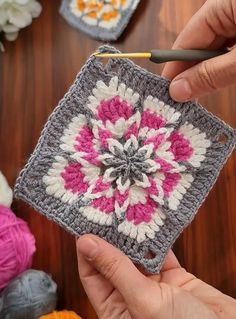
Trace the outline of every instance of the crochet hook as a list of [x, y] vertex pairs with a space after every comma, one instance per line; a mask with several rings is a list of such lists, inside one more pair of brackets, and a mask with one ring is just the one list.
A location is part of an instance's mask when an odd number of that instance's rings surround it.
[[95, 52], [94, 55], [95, 57], [104, 58], [146, 58], [155, 63], [163, 63], [171, 61], [201, 61], [213, 58], [219, 56], [228, 52], [227, 50], [151, 50], [150, 52], [136, 53], [103, 53]]

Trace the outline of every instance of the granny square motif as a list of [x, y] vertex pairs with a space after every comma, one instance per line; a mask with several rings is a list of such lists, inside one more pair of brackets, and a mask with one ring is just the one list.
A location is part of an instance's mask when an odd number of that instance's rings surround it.
[[125, 28], [128, 23], [140, 0], [63, 0], [61, 4], [60, 11], [61, 15], [65, 18], [66, 21], [74, 27], [84, 32], [90, 36], [96, 39], [105, 41], [109, 41], [116, 40], [121, 34]]
[[[36, 148], [28, 163], [22, 171], [16, 183], [15, 195], [29, 203], [37, 210], [75, 235], [90, 233], [96, 234], [118, 247], [134, 261], [141, 264], [149, 271], [154, 273], [159, 271], [165, 255], [183, 229], [191, 222], [197, 210], [213, 185], [224, 163], [235, 146], [236, 132], [197, 103], [175, 103], [168, 94], [169, 81], [159, 76], [151, 74], [128, 60], [110, 60], [105, 66], [92, 55], [78, 75], [75, 82], [55, 109], [44, 128]], [[104, 46], [99, 51], [116, 52], [114, 48]]]

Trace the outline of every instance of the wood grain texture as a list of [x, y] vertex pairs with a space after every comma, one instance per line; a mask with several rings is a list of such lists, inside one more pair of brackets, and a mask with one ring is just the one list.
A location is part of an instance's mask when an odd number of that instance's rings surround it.
[[[58, 13], [59, 1], [51, 1], [43, 0], [43, 13], [30, 27], [21, 31], [18, 40], [13, 43], [5, 43], [6, 53], [0, 55], [0, 168], [7, 177], [12, 187], [20, 170], [33, 150], [45, 121], [73, 81], [78, 72], [88, 56], [100, 43], [91, 39], [69, 26]], [[183, 266], [189, 271], [231, 296], [236, 297], [236, 216], [235, 212], [236, 202], [236, 154], [234, 153], [224, 168], [214, 188], [203, 205], [194, 221], [184, 232], [176, 242], [174, 249]], [[51, 273], [58, 284], [59, 298], [58, 308], [72, 309], [86, 318], [92, 319], [96, 316], [80, 283], [77, 271], [76, 251], [73, 237], [22, 202], [15, 200], [13, 208], [17, 215], [28, 221], [30, 227], [36, 238], [37, 246], [33, 267]], [[179, 0], [142, 0], [125, 32], [116, 44], [119, 49], [126, 51], [143, 51], [153, 48], [169, 48], [180, 31], [191, 16], [204, 2], [204, 0], [181, 0], [181, 6]], [[205, 107], [231, 125], [236, 128], [236, 87], [234, 86], [211, 95], [201, 100]], [[152, 64], [148, 61], [140, 61], [140, 65], [155, 73], [161, 73], [162, 66]]]

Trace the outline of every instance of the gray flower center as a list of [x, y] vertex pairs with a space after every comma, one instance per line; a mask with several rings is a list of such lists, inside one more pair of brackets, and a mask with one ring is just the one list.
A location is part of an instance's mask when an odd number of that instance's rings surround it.
[[127, 150], [121, 150], [114, 146], [113, 153], [109, 152], [110, 157], [103, 161], [106, 166], [106, 169], [113, 168], [113, 170], [110, 175], [112, 178], [116, 179], [121, 176], [121, 181], [124, 185], [128, 178], [132, 184], [135, 179], [141, 181], [143, 180], [143, 173], [146, 174], [148, 173], [148, 169], [150, 169], [150, 165], [145, 162], [146, 158], [146, 151], [144, 150], [137, 149], [131, 144]]

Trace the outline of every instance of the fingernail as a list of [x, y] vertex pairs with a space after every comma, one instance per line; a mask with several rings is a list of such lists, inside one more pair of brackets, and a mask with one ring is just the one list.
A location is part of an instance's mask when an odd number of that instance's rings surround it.
[[77, 247], [80, 253], [85, 257], [90, 260], [91, 260], [95, 257], [98, 252], [98, 245], [96, 241], [90, 238], [82, 238], [77, 241]]
[[190, 100], [192, 96], [192, 91], [189, 82], [185, 79], [182, 78], [182, 79], [173, 80], [170, 85], [170, 94], [172, 98], [173, 99], [180, 102], [184, 102]]

